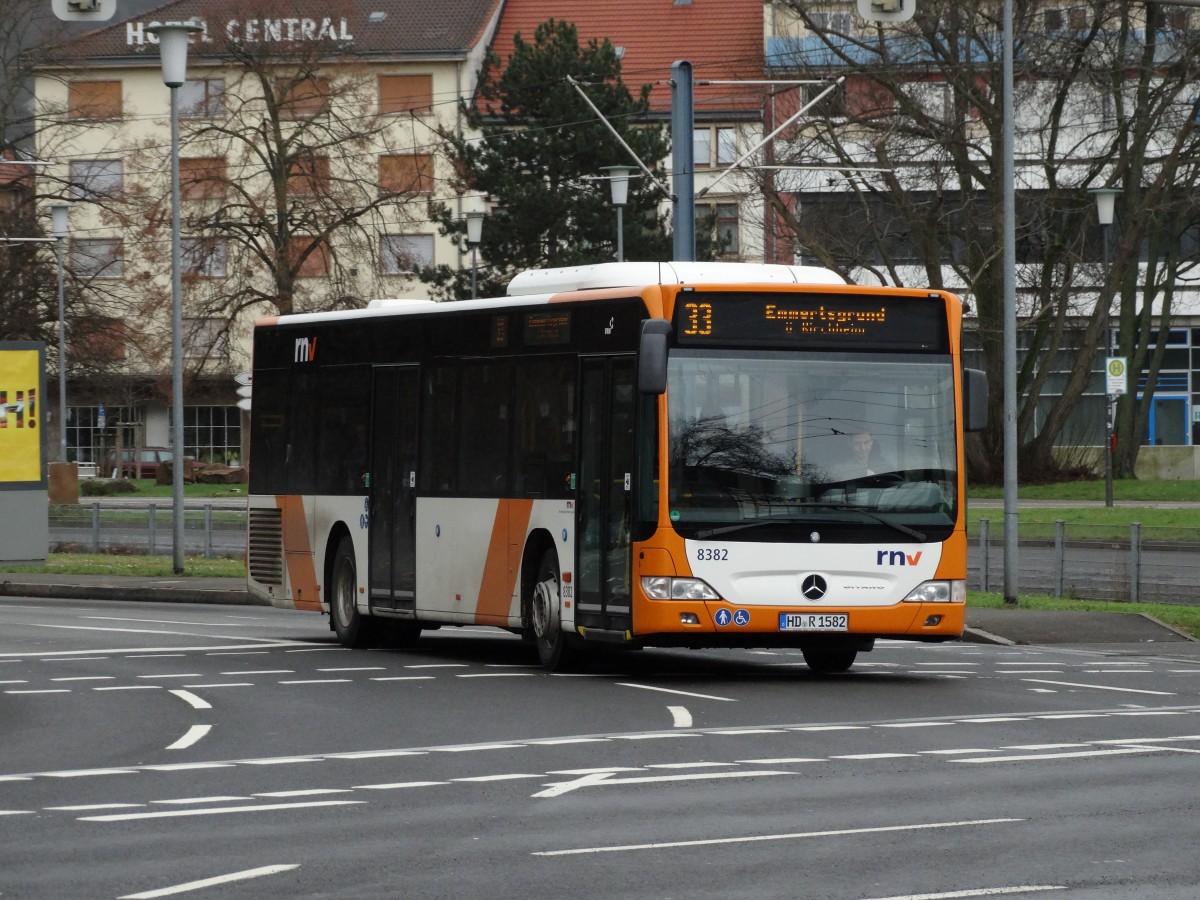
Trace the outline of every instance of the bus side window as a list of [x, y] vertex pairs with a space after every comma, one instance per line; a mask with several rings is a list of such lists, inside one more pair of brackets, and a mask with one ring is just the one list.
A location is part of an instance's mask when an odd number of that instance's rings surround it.
[[529, 497], [567, 497], [571, 495], [570, 478], [574, 464], [577, 428], [575, 405], [576, 376], [573, 360], [561, 356], [527, 361], [519, 367], [516, 389], [515, 450], [516, 493]]

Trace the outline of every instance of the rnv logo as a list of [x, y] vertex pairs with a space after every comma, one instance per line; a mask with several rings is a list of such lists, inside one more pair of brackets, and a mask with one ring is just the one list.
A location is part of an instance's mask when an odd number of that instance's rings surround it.
[[911, 555], [899, 550], [879, 550], [877, 553], [877, 565], [882, 566], [886, 565], [891, 566], [914, 566], [918, 564], [921, 558], [923, 551], [919, 551]]

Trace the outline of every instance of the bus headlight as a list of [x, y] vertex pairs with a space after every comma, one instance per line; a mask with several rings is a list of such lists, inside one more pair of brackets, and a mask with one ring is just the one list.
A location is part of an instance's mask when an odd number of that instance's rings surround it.
[[642, 588], [647, 597], [657, 600], [720, 600], [720, 595], [702, 579], [660, 576], [644, 576], [641, 580]]
[[966, 599], [965, 581], [958, 580], [950, 581], [928, 581], [921, 584], [904, 598], [903, 602], [932, 603], [946, 602], [959, 603], [965, 603]]

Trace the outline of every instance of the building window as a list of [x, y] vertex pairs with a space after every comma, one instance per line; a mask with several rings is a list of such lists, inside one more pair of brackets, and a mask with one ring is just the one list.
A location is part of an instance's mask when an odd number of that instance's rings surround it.
[[381, 114], [402, 114], [427, 115], [432, 112], [432, 75], [380, 75], [379, 80], [379, 109]]
[[221, 239], [210, 239], [190, 237], [180, 239], [182, 273], [185, 277], [200, 278], [222, 278], [226, 276], [226, 242]]
[[410, 274], [419, 268], [428, 268], [434, 264], [434, 238], [432, 234], [385, 234], [382, 239], [380, 264], [382, 273], [388, 275]]
[[814, 29], [818, 33], [826, 33], [849, 36], [854, 34], [854, 18], [851, 12], [810, 12], [809, 16]]
[[280, 99], [280, 113], [282, 118], [295, 120], [300, 119], [310, 119], [329, 112], [330, 89], [328, 79], [320, 78], [309, 78], [298, 81], [290, 87]]
[[737, 130], [733, 127], [701, 127], [693, 130], [693, 159], [695, 167], [728, 166], [735, 162], [737, 157]]
[[223, 117], [225, 113], [224, 100], [225, 79], [199, 79], [186, 81], [178, 90], [178, 102], [181, 117], [214, 119]]
[[433, 190], [433, 157], [428, 154], [409, 154], [407, 155], [384, 155], [379, 157], [379, 187], [381, 193], [431, 194]]
[[119, 279], [123, 277], [123, 254], [122, 241], [118, 239], [74, 239], [71, 243], [70, 257], [71, 269], [75, 276], [82, 279], [101, 278]]
[[696, 204], [697, 232], [703, 230], [710, 234], [714, 243], [714, 251], [720, 256], [733, 256], [740, 253], [740, 229], [738, 203], [717, 203], [713, 204]]
[[72, 326], [70, 352], [75, 358], [85, 358], [92, 362], [116, 362], [126, 359], [128, 327], [125, 320], [108, 317], [87, 317], [76, 321]]
[[118, 119], [122, 118], [122, 83], [118, 81], [72, 81], [68, 87], [68, 114], [70, 118], [90, 121]]
[[290, 248], [290, 255], [292, 264], [296, 269], [296, 277], [301, 278], [326, 277], [330, 274], [330, 256], [327, 245], [323, 243], [314, 243], [315, 239], [310, 236], [295, 236], [291, 239]]
[[327, 195], [329, 180], [329, 160], [328, 156], [306, 155], [293, 160], [289, 165], [288, 186], [289, 194], [304, 197], [313, 197]]
[[221, 199], [225, 196], [228, 183], [226, 172], [226, 161], [224, 157], [192, 157], [180, 159], [180, 195], [183, 200]]
[[183, 417], [184, 454], [204, 463], [216, 463], [233, 466], [241, 465], [241, 415], [239, 410], [232, 406], [185, 406]]
[[70, 187], [70, 199], [75, 200], [96, 200], [121, 196], [123, 189], [123, 164], [121, 160], [82, 160], [71, 162], [69, 167]]
[[216, 318], [189, 318], [184, 320], [184, 353], [186, 357], [194, 359], [228, 359], [228, 342], [223, 320]]

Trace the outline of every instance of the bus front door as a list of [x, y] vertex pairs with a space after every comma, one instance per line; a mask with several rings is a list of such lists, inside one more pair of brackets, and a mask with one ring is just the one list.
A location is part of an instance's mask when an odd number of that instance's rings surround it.
[[373, 373], [369, 524], [369, 586], [371, 607], [386, 609], [415, 609], [415, 497], [417, 445], [418, 370], [416, 366], [377, 367]]
[[623, 631], [631, 628], [631, 545], [632, 481], [635, 463], [634, 426], [636, 405], [635, 364], [632, 357], [583, 358], [581, 371], [580, 458], [577, 509], [576, 623], [585, 627]]

